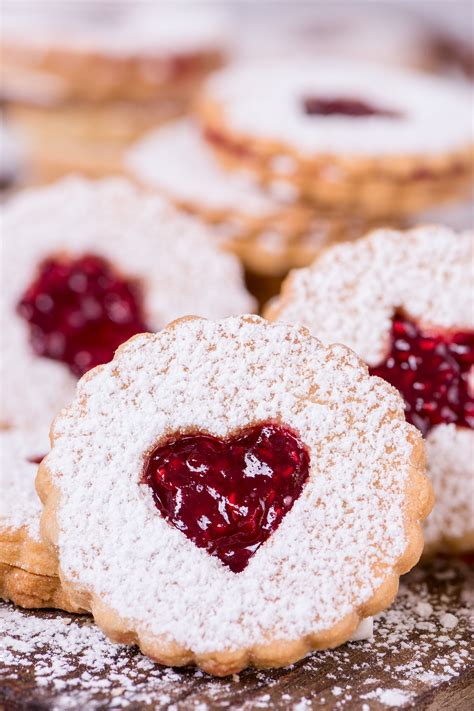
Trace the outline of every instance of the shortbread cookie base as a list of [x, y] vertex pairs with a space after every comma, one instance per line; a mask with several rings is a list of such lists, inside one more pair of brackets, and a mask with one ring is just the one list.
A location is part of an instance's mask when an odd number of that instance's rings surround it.
[[[59, 567], [59, 573], [64, 589], [76, 605], [92, 612], [96, 622], [113, 641], [128, 644], [138, 644], [142, 652], [161, 664], [172, 666], [181, 666], [193, 663], [209, 673], [220, 677], [237, 672], [248, 666], [263, 668], [285, 666], [300, 659], [312, 650], [336, 647], [349, 639], [356, 630], [362, 620], [375, 614], [391, 604], [397, 592], [399, 576], [412, 568], [419, 559], [423, 546], [423, 538], [420, 523], [428, 514], [432, 506], [432, 490], [424, 474], [425, 468], [424, 448], [420, 437], [413, 431], [407, 436], [412, 447], [409, 473], [405, 485], [404, 534], [405, 548], [395, 563], [382, 569], [383, 581], [368, 600], [327, 629], [295, 639], [280, 639], [277, 629], [269, 642], [241, 649], [200, 654], [169, 638], [161, 638], [150, 633], [137, 631], [136, 623], [119, 615], [93, 592], [66, 578]], [[58, 517], [61, 495], [59, 490], [53, 483], [53, 478], [44, 459], [38, 471], [36, 483], [38, 493], [44, 505], [41, 527], [43, 538], [58, 548], [60, 530]], [[171, 331], [190, 317], [173, 322], [166, 329]]]
[[23, 569], [0, 562], [0, 598], [11, 601], [20, 606], [28, 609], [53, 608], [75, 613], [86, 612], [72, 602], [62, 588], [59, 577], [54, 576], [34, 574]]
[[[176, 199], [171, 195], [167, 195], [176, 206], [195, 216], [214, 227], [224, 247], [238, 256], [248, 271], [266, 278], [276, 278], [285, 276], [289, 270], [309, 265], [325, 248], [342, 241], [352, 240], [362, 236], [369, 230], [381, 225], [380, 221], [359, 216], [317, 211], [311, 205], [296, 204], [277, 210], [272, 214], [258, 218], [240, 213], [213, 211], [190, 202]], [[386, 217], [383, 224], [400, 225], [400, 218]]]
[[151, 127], [166, 123], [181, 115], [185, 109], [185, 105], [178, 101], [162, 102], [144, 102], [137, 104], [126, 102], [111, 102], [99, 105], [80, 103], [65, 104], [51, 108], [31, 105], [10, 105], [9, 116], [14, 126], [24, 136], [27, 162], [33, 181], [49, 182], [75, 171], [92, 178], [123, 173], [123, 155], [130, 143]]
[[225, 123], [221, 108], [205, 95], [199, 102], [198, 108], [207, 141], [227, 169], [249, 169], [263, 185], [270, 186], [276, 182], [287, 182], [305, 199], [324, 209], [343, 209], [352, 210], [375, 218], [395, 214], [410, 214], [446, 202], [462, 199], [467, 193], [472, 180], [472, 163], [474, 152], [472, 143], [459, 150], [437, 156], [408, 155], [371, 157], [358, 156], [354, 157], [331, 154], [308, 156], [301, 155], [287, 146], [273, 141], [260, 139], [234, 132]]
[[[2, 48], [2, 59], [7, 97], [28, 96], [29, 87], [35, 98], [44, 83], [46, 89], [52, 88], [51, 96], [55, 95], [68, 100], [81, 100], [100, 102], [121, 99], [140, 101], [151, 99], [185, 99], [189, 101], [196, 93], [201, 83], [210, 72], [222, 66], [223, 56], [220, 50], [212, 48], [207, 50], [186, 52], [180, 55], [140, 55], [139, 51], [131, 55], [104, 54], [99, 51], [82, 51], [64, 46], [46, 48], [24, 43], [16, 44], [5, 38]], [[46, 103], [49, 95], [47, 91], [41, 101]]]
[[19, 529], [0, 529], [0, 597], [26, 608], [55, 608], [73, 612], [83, 612], [82, 608], [74, 603], [63, 589], [58, 574], [57, 557], [52, 549], [42, 542], [34, 539], [29, 535], [27, 527], [23, 526]]
[[57, 558], [53, 550], [40, 540], [36, 540], [29, 534], [27, 525], [17, 529], [13, 528], [0, 529], [0, 563], [21, 569], [31, 574], [50, 577], [57, 576]]

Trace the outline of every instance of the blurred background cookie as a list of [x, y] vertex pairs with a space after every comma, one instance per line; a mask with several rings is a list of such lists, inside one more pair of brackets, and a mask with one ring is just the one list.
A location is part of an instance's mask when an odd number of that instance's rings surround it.
[[265, 185], [285, 181], [302, 197], [325, 209], [344, 209], [378, 218], [393, 214], [407, 214], [465, 196], [472, 181], [473, 138], [471, 92], [464, 87], [420, 74], [364, 63], [319, 58], [289, 61], [251, 63], [222, 70], [207, 83], [199, 102], [199, 113], [206, 139], [227, 167], [248, 168]]
[[98, 3], [95, 13], [84, 3], [60, 4], [5, 3], [1, 53], [3, 69], [2, 96], [12, 122], [23, 130], [35, 176], [42, 180], [55, 178], [71, 170], [95, 176], [120, 170], [120, 154], [124, 146], [149, 127], [158, 125], [187, 111], [204, 77], [223, 62], [225, 30], [218, 15], [209, 9], [203, 13], [190, 7], [183, 9], [161, 4], [116, 5], [115, 13], [110, 5]]
[[[227, 171], [219, 162], [202, 135], [198, 124], [188, 119], [182, 119], [147, 135], [126, 153], [125, 161], [130, 175], [143, 185], [155, 188], [167, 196], [179, 207], [199, 217], [211, 226], [219, 243], [237, 255], [245, 266], [249, 282], [262, 302], [272, 295], [282, 277], [291, 269], [309, 264], [323, 248], [342, 240], [349, 240], [360, 236], [376, 224], [374, 220], [346, 212], [317, 209], [311, 203], [302, 201], [292, 186], [282, 181], [267, 187], [260, 185], [250, 170]], [[390, 222], [395, 223], [397, 218], [391, 218]]]
[[[195, 219], [179, 212], [160, 196], [143, 194], [123, 178], [112, 178], [95, 181], [70, 177], [46, 187], [33, 188], [20, 194], [6, 206], [3, 224], [3, 260], [8, 269], [2, 269], [1, 325], [4, 336], [1, 345], [1, 367], [2, 399], [0, 422], [3, 426], [48, 426], [52, 418], [72, 397], [78, 377], [91, 368], [111, 359], [116, 348], [136, 333], [159, 330], [175, 318], [191, 313], [213, 318], [254, 310], [255, 302], [244, 288], [242, 271], [238, 260], [218, 247], [206, 227]], [[25, 373], [30, 382], [25, 389]]]

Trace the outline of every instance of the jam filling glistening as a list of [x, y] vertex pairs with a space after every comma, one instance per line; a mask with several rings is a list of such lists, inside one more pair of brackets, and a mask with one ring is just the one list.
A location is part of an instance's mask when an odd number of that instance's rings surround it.
[[29, 324], [29, 339], [34, 352], [38, 355], [65, 363], [76, 376], [80, 376], [92, 367], [110, 361], [117, 347], [135, 334], [149, 330], [144, 321], [141, 304], [141, 295], [137, 285], [118, 276], [105, 259], [92, 255], [86, 255], [74, 259], [60, 256], [44, 260], [35, 279], [23, 295], [17, 307], [18, 312]]
[[333, 116], [337, 115], [342, 116], [360, 118], [369, 117], [400, 118], [401, 114], [396, 111], [380, 107], [374, 105], [356, 98], [342, 97], [328, 97], [308, 96], [303, 99], [303, 108], [305, 113], [310, 116]]
[[453, 423], [461, 427], [474, 428], [474, 398], [468, 382], [470, 369], [474, 366], [474, 331], [444, 332], [422, 331], [417, 324], [399, 314], [393, 318], [390, 350], [384, 362], [370, 369], [370, 373], [386, 380], [399, 390], [405, 401], [405, 412], [407, 420], [414, 425], [426, 436], [435, 425]]
[[271, 423], [251, 427], [226, 441], [206, 434], [184, 435], [169, 443], [158, 447], [149, 454], [145, 467], [142, 482], [151, 486], [156, 506], [166, 520], [209, 554], [217, 557], [235, 573], [241, 572], [258, 549], [276, 529], [299, 496], [308, 477], [310, 461], [308, 451], [287, 427]]

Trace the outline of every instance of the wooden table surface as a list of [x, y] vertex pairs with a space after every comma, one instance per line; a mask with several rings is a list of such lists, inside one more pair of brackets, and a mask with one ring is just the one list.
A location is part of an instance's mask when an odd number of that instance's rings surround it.
[[391, 708], [441, 709], [461, 711], [474, 709], [473, 620], [474, 571], [461, 561], [436, 560], [427, 567], [417, 569], [404, 578], [395, 605], [376, 619], [373, 638], [367, 641], [347, 644], [337, 650], [316, 653], [289, 668], [268, 672], [248, 670], [235, 677], [214, 679], [195, 669], [171, 670], [152, 664], [138, 650], [110, 644], [88, 618], [49, 611], [25, 612], [5, 603], [0, 606], [0, 707], [6, 711], [72, 709], [167, 709], [171, 711], [207, 711], [213, 709], [290, 709], [297, 711], [316, 709], [338, 709], [368, 711]]

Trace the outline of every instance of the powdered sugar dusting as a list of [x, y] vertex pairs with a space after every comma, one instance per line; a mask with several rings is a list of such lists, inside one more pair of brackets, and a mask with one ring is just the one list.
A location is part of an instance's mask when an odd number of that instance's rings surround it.
[[445, 540], [461, 539], [474, 528], [474, 494], [473, 490], [474, 474], [474, 434], [472, 430], [458, 428], [453, 425], [439, 425], [429, 433], [426, 442], [430, 478], [438, 497], [435, 507], [425, 523], [425, 540], [427, 546], [438, 545], [440, 537]]
[[290, 295], [279, 303], [278, 317], [286, 322], [303, 324], [324, 342], [342, 342], [352, 348], [370, 365], [377, 365], [384, 357], [391, 320], [396, 309], [400, 308], [422, 325], [444, 328], [474, 328], [474, 316], [469, 286], [474, 278], [473, 252], [474, 244], [474, 232], [468, 231], [458, 234], [447, 228], [438, 226], [416, 228], [405, 232], [384, 229], [375, 231], [363, 240], [337, 245], [323, 253], [310, 267], [292, 272]]
[[[63, 364], [36, 357], [30, 349], [26, 322], [15, 314], [18, 300], [35, 276], [40, 263], [49, 256], [64, 253], [75, 256], [91, 253], [106, 259], [128, 279], [136, 279], [143, 288], [145, 320], [156, 331], [175, 318], [190, 313], [215, 318], [254, 310], [254, 302], [244, 289], [240, 265], [235, 257], [220, 251], [206, 228], [193, 218], [183, 215], [161, 198], [141, 193], [123, 179], [108, 179], [95, 182], [74, 178], [68, 178], [50, 187], [25, 191], [7, 206], [3, 220], [1, 328], [7, 336], [2, 342], [1, 375], [3, 403], [1, 420], [33, 426], [39, 420], [49, 420], [72, 396], [76, 382]], [[24, 373], [29, 373], [30, 388], [24, 391]], [[18, 392], [24, 393], [19, 401]]]
[[188, 120], [181, 120], [173, 124], [161, 128], [146, 136], [130, 150], [126, 158], [128, 166], [141, 181], [164, 191], [174, 199], [188, 202], [204, 209], [224, 210], [253, 215], [264, 215], [278, 208], [278, 203], [269, 194], [265, 194], [249, 174], [242, 172], [230, 173], [221, 166], [200, 135], [198, 127]]
[[[195, 12], [191, 6], [185, 10], [170, 6], [161, 6], [158, 11], [146, 2], [117, 11], [115, 20], [106, 13], [103, 20], [100, 16], [87, 17], [87, 13], [68, 8], [64, 12], [53, 6], [52, 10], [47, 7], [43, 9], [10, 7], [5, 12], [5, 40], [19, 46], [27, 44], [28, 48], [46, 52], [52, 49], [71, 49], [79, 55], [83, 52], [97, 53], [115, 57], [137, 56], [141, 58], [156, 57], [171, 58], [177, 54], [191, 54], [216, 50], [222, 47], [223, 36], [227, 30], [224, 16], [211, 8], [200, 8]], [[143, 72], [148, 70], [144, 61]]]
[[[301, 60], [235, 65], [223, 70], [209, 80], [207, 91], [211, 99], [219, 104], [223, 114], [223, 128], [264, 141], [280, 141], [298, 152], [333, 152], [339, 155], [387, 155], [429, 153], [434, 154], [472, 146], [471, 115], [472, 111], [470, 90], [446, 81], [411, 72], [352, 61], [348, 63], [320, 58], [317, 62]], [[308, 116], [302, 108], [302, 101], [306, 96], [341, 97], [353, 98], [402, 114], [400, 118], [377, 116], [360, 119], [342, 116]]]
[[[305, 332], [282, 324], [271, 325], [256, 316], [216, 322], [194, 319], [152, 336], [138, 336], [118, 351], [113, 361], [80, 380], [75, 401], [55, 422], [55, 445], [46, 463], [61, 494], [59, 548], [60, 567], [65, 578], [91, 590], [123, 617], [134, 620], [136, 629], [173, 638], [197, 653], [241, 648], [276, 636], [289, 640], [330, 627], [369, 598], [405, 549], [404, 492], [410, 467], [414, 429], [401, 420], [402, 402], [395, 390], [379, 379], [371, 378], [351, 351], [339, 346], [325, 348]], [[269, 540], [256, 553], [245, 570], [236, 575], [165, 522], [157, 512], [149, 488], [139, 484], [146, 451], [179, 432], [200, 431], [224, 438], [258, 421], [279, 421], [291, 427], [310, 451], [312, 469], [302, 494]]]
[[47, 429], [38, 430], [29, 432], [14, 430], [0, 431], [0, 477], [1, 485], [0, 508], [0, 528], [19, 529], [26, 525], [30, 538], [40, 541], [39, 528], [39, 522], [42, 508], [35, 490], [34, 482], [39, 463], [30, 460], [44, 456], [49, 449], [49, 442]]
[[[304, 708], [359, 709], [388, 708], [395, 697], [412, 699], [424, 698], [442, 684], [454, 680], [469, 669], [472, 647], [472, 601], [462, 600], [469, 588], [469, 571], [459, 563], [440, 562], [426, 571], [416, 570], [402, 581], [398, 597], [392, 608], [377, 617], [373, 636], [369, 642], [354, 643], [329, 651], [316, 653], [296, 665], [277, 671], [246, 671], [225, 679], [211, 679], [201, 672], [188, 669], [173, 671], [153, 664], [136, 650], [110, 643], [88, 619], [54, 612], [27, 613], [6, 605], [0, 606], [0, 674], [3, 690], [22, 681], [25, 696], [32, 685], [36, 686], [34, 700], [44, 702], [51, 710], [84, 708], [170, 707], [180, 711], [210, 711], [214, 708], [238, 707], [243, 709]], [[452, 630], [442, 626], [441, 620], [454, 612], [459, 622]], [[419, 613], [419, 603], [432, 610], [428, 616]]]
[[[343, 244], [326, 251], [311, 267], [293, 272], [288, 293], [275, 305], [277, 316], [281, 321], [304, 324], [325, 343], [337, 341], [352, 347], [370, 366], [383, 361], [393, 313], [399, 308], [424, 326], [451, 329], [474, 329], [474, 315], [471, 286], [474, 281], [473, 256], [474, 234], [471, 230], [457, 234], [447, 227], [418, 227], [405, 233], [389, 230], [378, 230], [360, 242]], [[439, 425], [427, 437], [429, 469], [438, 501], [427, 522], [426, 537], [428, 545], [439, 545], [445, 539], [461, 539], [472, 527], [474, 516], [474, 498], [467, 495], [472, 486], [474, 451], [474, 431], [461, 430], [451, 425]]]

